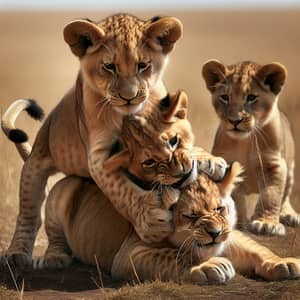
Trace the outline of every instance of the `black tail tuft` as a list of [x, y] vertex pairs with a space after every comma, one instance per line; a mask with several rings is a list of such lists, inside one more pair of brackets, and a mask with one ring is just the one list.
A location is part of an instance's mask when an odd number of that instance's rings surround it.
[[34, 119], [37, 120], [42, 120], [44, 116], [44, 112], [42, 108], [38, 105], [36, 101], [32, 99], [26, 99], [30, 102], [30, 106], [26, 108], [27, 113]]
[[9, 131], [8, 137], [12, 142], [17, 143], [23, 143], [27, 141], [28, 139], [28, 138], [27, 134], [23, 131], [19, 129], [13, 129]]

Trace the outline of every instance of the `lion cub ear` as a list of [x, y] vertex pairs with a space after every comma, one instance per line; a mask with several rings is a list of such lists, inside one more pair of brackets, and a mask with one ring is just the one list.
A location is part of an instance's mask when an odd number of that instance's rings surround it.
[[206, 83], [207, 88], [212, 94], [215, 90], [217, 84], [223, 81], [226, 77], [227, 70], [226, 66], [217, 60], [210, 60], [204, 64], [202, 68], [202, 75]]
[[110, 157], [104, 162], [103, 166], [107, 172], [113, 172], [121, 168], [128, 168], [130, 160], [130, 155], [128, 150], [126, 149]]
[[147, 41], [150, 47], [156, 50], [161, 50], [165, 54], [169, 53], [173, 48], [178, 39], [182, 36], [183, 26], [181, 22], [177, 18], [173, 17], [155, 17], [150, 20], [151, 23], [146, 27], [145, 31], [145, 35], [149, 38]]
[[81, 57], [85, 55], [87, 48], [88, 48], [94, 45], [104, 38], [105, 34], [104, 30], [91, 21], [83, 20], [77, 20], [71, 22], [65, 26], [64, 31], [64, 39], [69, 45], [72, 51], [76, 56]]
[[243, 172], [243, 168], [240, 163], [236, 162], [233, 162], [229, 168], [225, 176], [222, 181], [218, 184], [220, 192], [222, 197], [225, 197], [230, 196], [235, 187], [239, 182], [243, 181], [241, 174]]
[[263, 84], [269, 86], [270, 90], [276, 95], [280, 92], [285, 82], [287, 75], [287, 71], [284, 65], [283, 65], [279, 63], [272, 63], [263, 66], [259, 69], [256, 76], [261, 80]]
[[185, 92], [181, 90], [182, 91], [177, 91], [176, 94], [172, 95], [168, 95], [163, 99], [161, 100], [160, 104], [160, 108], [163, 112], [162, 117], [162, 121], [167, 123], [171, 123], [176, 122], [177, 119], [186, 119], [187, 117], [188, 98], [186, 93]]

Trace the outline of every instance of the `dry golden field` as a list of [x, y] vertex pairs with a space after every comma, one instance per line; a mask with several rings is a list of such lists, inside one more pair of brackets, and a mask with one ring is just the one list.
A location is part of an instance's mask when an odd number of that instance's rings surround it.
[[[209, 150], [211, 146], [217, 123], [201, 74], [201, 68], [204, 62], [212, 57], [228, 63], [232, 63], [243, 60], [252, 60], [262, 63], [277, 61], [284, 63], [289, 72], [288, 81], [281, 97], [280, 106], [287, 114], [293, 125], [296, 142], [296, 153], [300, 153], [300, 139], [298, 135], [300, 128], [300, 84], [299, 80], [300, 60], [300, 11], [220, 12], [205, 11], [193, 12], [154, 12], [136, 14], [145, 19], [157, 14], [174, 15], [180, 18], [184, 25], [184, 37], [178, 44], [172, 55], [165, 76], [165, 81], [169, 90], [185, 89], [190, 99], [189, 116], [196, 134], [197, 144]], [[37, 99], [47, 113], [52, 109], [75, 80], [79, 64], [63, 40], [62, 31], [65, 24], [76, 17], [88, 17], [96, 20], [105, 17], [110, 12], [12, 13], [0, 12], [0, 34], [1, 38], [0, 57], [0, 109], [2, 113], [13, 100], [24, 97]], [[19, 274], [19, 279], [25, 276], [25, 290], [43, 290], [24, 295], [30, 299], [88, 299], [104, 298], [111, 294], [116, 299], [246, 299], [254, 297], [258, 299], [300, 299], [300, 281], [287, 281], [279, 283], [271, 283], [238, 277], [224, 286], [195, 287], [156, 283], [130, 289], [126, 287], [112, 293], [110, 289], [104, 292], [97, 291], [74, 294], [58, 294], [48, 290], [63, 289], [70, 291], [81, 289], [97, 288], [92, 279], [91, 271], [84, 268], [71, 276], [69, 272], [56, 273], [49, 280], [46, 273], [32, 274], [28, 273]], [[12, 144], [0, 132], [0, 249], [6, 248], [13, 232], [18, 208], [18, 183], [22, 162]], [[289, 229], [286, 237], [261, 237], [255, 238], [269, 246], [279, 254], [300, 256], [300, 229]], [[32, 141], [40, 125], [25, 115], [20, 118], [18, 125], [29, 133]], [[296, 154], [296, 177], [293, 200], [295, 206], [300, 212], [300, 183], [300, 155]], [[47, 242], [42, 233], [37, 240], [37, 252], [41, 253]], [[0, 299], [9, 299], [13, 297], [0, 288]], [[104, 283], [106, 287], [119, 286], [108, 281]]]

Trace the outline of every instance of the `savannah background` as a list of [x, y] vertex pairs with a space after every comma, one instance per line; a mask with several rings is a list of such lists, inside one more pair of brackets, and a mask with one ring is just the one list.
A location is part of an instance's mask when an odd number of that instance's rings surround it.
[[[252, 60], [262, 63], [278, 61], [284, 64], [288, 70], [288, 80], [280, 98], [280, 107], [288, 115], [293, 127], [296, 144], [296, 176], [293, 198], [294, 205], [300, 212], [300, 153], [300, 139], [298, 133], [300, 129], [300, 87], [299, 80], [300, 58], [300, 2], [296, 0], [251, 2], [234, 0], [230, 2], [224, 0], [204, 1], [191, 0], [181, 1], [151, 1], [147, 4], [137, 0], [93, 1], [34, 1], [0, 0], [0, 106], [1, 114], [13, 100], [20, 98], [32, 98], [38, 101], [48, 114], [64, 94], [74, 84], [79, 64], [63, 40], [62, 32], [64, 25], [75, 18], [86, 17], [96, 20], [103, 18], [112, 13], [123, 11], [132, 13], [142, 18], [149, 18], [155, 15], [174, 15], [182, 21], [184, 26], [184, 35], [171, 55], [170, 63], [164, 76], [166, 85], [170, 91], [185, 89], [189, 96], [189, 115], [196, 137], [196, 144], [210, 151], [217, 126], [217, 120], [210, 102], [210, 98], [201, 75], [201, 67], [208, 59], [215, 58], [229, 64], [244, 60]], [[112, 282], [109, 277], [93, 268], [77, 265], [68, 270], [54, 273], [11, 270], [13, 274], [0, 271], [0, 299], [24, 298], [29, 299], [95, 299], [112, 297], [118, 299], [247, 299], [255, 297], [259, 299], [300, 299], [300, 281], [291, 281], [267, 283], [259, 280], [248, 279], [238, 276], [231, 282], [225, 285], [199, 287], [164, 284], [157, 282], [134, 287]], [[0, 137], [0, 251], [7, 247], [13, 232], [18, 209], [18, 184], [21, 168], [23, 163], [14, 147], [1, 132]], [[300, 256], [300, 229], [288, 229], [286, 237], [254, 237], [281, 255]], [[18, 126], [26, 130], [32, 142], [40, 125], [23, 114], [18, 121]], [[47, 243], [42, 229], [36, 242], [36, 254], [41, 254]], [[12, 291], [17, 285], [19, 292]], [[24, 295], [22, 286], [24, 277]]]

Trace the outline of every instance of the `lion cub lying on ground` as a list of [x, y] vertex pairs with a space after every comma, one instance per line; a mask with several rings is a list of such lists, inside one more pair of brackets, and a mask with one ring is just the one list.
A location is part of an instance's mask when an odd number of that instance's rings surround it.
[[[114, 278], [129, 280], [134, 277], [134, 268], [140, 280], [160, 279], [197, 283], [224, 282], [234, 277], [235, 269], [243, 274], [256, 274], [268, 280], [275, 280], [300, 277], [300, 261], [294, 258], [281, 259], [266, 248], [249, 239], [237, 231], [230, 232], [235, 222], [235, 210], [233, 201], [229, 196], [240, 171], [238, 163], [234, 165], [219, 187], [204, 174], [198, 176], [194, 161], [198, 156], [203, 160], [203, 149], [187, 149], [184, 145], [184, 133], [187, 127], [174, 122], [167, 127], [159, 127], [160, 132], [156, 131], [161, 120], [181, 116], [183, 123], [186, 115], [187, 101], [185, 94], [181, 92], [171, 97], [165, 98], [161, 104], [166, 108], [155, 114], [151, 114], [147, 120], [141, 115], [126, 117], [123, 124], [122, 133], [126, 148], [111, 157], [105, 164], [108, 170], [126, 167], [127, 171], [123, 171], [137, 186], [137, 190], [151, 189], [153, 196], [149, 201], [148, 206], [155, 208], [163, 205], [168, 207], [173, 204], [173, 217], [175, 232], [169, 236], [169, 239], [159, 244], [145, 244], [136, 234], [132, 225], [117, 212], [111, 203], [91, 180], [73, 176], [65, 178], [57, 183], [51, 191], [47, 200], [46, 211], [46, 230], [49, 240], [49, 245], [44, 257], [35, 261], [35, 266], [39, 268], [47, 267], [54, 268], [66, 266], [71, 263], [71, 253], [86, 263], [95, 264], [97, 260], [101, 267], [112, 274]], [[210, 171], [202, 161], [197, 166], [199, 170]], [[224, 257], [215, 257], [219, 255], [228, 257], [231, 261]], [[199, 177], [192, 183], [193, 177]], [[139, 209], [145, 209], [142, 203]], [[170, 155], [170, 147], [174, 150]], [[180, 197], [177, 189], [181, 189]], [[178, 177], [182, 173], [186, 175]], [[160, 199], [163, 203], [157, 203]]]
[[[46, 213], [46, 229], [49, 239], [49, 244], [45, 257], [35, 260], [35, 267], [39, 268], [48, 267], [61, 267], [71, 263], [71, 256], [67, 255], [67, 250], [82, 261], [89, 264], [99, 263], [102, 268], [111, 274], [114, 279], [130, 280], [137, 276], [141, 280], [152, 280], [159, 278], [164, 281], [188, 282], [200, 284], [225, 282], [233, 278], [236, 270], [245, 275], [251, 275], [255, 274], [267, 280], [279, 280], [300, 277], [300, 260], [295, 258], [280, 258], [267, 249], [237, 231], [231, 231], [235, 223], [235, 207], [230, 195], [238, 175], [241, 171], [239, 164], [235, 163], [219, 186], [202, 173], [195, 181], [182, 187], [179, 199], [173, 206], [173, 219], [175, 231], [166, 241], [159, 244], [146, 244], [138, 237], [130, 223], [120, 216], [109, 201], [93, 182], [75, 177], [68, 177], [57, 183], [50, 193], [47, 200]], [[123, 161], [129, 162], [131, 175], [140, 180], [140, 182], [154, 180], [162, 175], [159, 170], [162, 165], [166, 166], [164, 161], [156, 160], [157, 167], [150, 177], [146, 170], [143, 174], [134, 171], [139, 169], [142, 162], [136, 159], [129, 151], [124, 155], [111, 158], [108, 165], [113, 164], [114, 168], [123, 166]], [[141, 145], [142, 136], [130, 138], [130, 144], [135, 148], [137, 144], [148, 149], [148, 144]], [[168, 190], [163, 186], [162, 201], [169, 201]], [[170, 182], [174, 181], [174, 174], [164, 174], [165, 179]], [[153, 193], [160, 194], [161, 189], [153, 189]], [[177, 156], [181, 157], [180, 150], [176, 149]], [[171, 171], [173, 162], [170, 161], [168, 166]], [[60, 251], [65, 247], [65, 255]], [[141, 122], [140, 129], [144, 128]]]
[[263, 66], [252, 62], [244, 62], [234, 65], [227, 66], [215, 60], [206, 63], [203, 67], [203, 74], [207, 87], [211, 93], [214, 107], [220, 119], [220, 124], [216, 134], [212, 153], [223, 157], [228, 161], [238, 160], [245, 168], [244, 181], [234, 193], [233, 197], [237, 204], [238, 224], [242, 227], [247, 223], [245, 197], [249, 193], [259, 193], [259, 200], [249, 228], [256, 233], [285, 235], [285, 228], [281, 223], [291, 226], [298, 226], [300, 222], [300, 215], [295, 212], [289, 201], [294, 179], [294, 142], [288, 120], [278, 108], [278, 98], [286, 78], [286, 70], [284, 66], [278, 63], [267, 64]]

